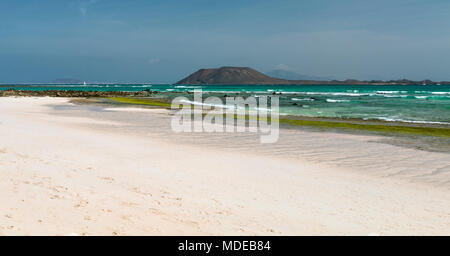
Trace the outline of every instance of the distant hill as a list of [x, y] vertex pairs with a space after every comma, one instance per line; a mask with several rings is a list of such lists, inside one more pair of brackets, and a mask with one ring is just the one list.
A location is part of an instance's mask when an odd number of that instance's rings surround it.
[[58, 78], [60, 79], [54, 79], [56, 80], [52, 81], [52, 83], [69, 84], [80, 84], [84, 82], [78, 79], [66, 78]]
[[177, 84], [273, 84], [277, 84], [286, 83], [287, 81], [283, 79], [279, 79], [270, 77], [251, 68], [247, 67], [222, 67], [215, 69], [214, 68], [208, 69], [201, 69], [194, 73], [184, 79], [180, 80]]
[[275, 69], [277, 70], [272, 70], [264, 73], [272, 77], [277, 78], [289, 80], [306, 80], [325, 81], [329, 81], [333, 79], [330, 77], [322, 77], [305, 75], [301, 74], [291, 71], [279, 69]]
[[417, 81], [406, 80], [408, 79], [384, 81], [378, 80], [364, 81], [349, 79], [342, 81], [334, 80], [328, 81], [306, 80], [295, 80], [276, 78], [269, 76], [248, 67], [221, 67], [219, 68], [200, 69], [187, 77], [177, 82], [176, 84], [227, 84], [231, 85], [242, 84], [358, 84], [365, 85], [363, 84], [380, 85], [397, 85], [420, 84], [434, 85], [445, 84], [450, 84], [450, 82], [434, 82], [429, 80]]

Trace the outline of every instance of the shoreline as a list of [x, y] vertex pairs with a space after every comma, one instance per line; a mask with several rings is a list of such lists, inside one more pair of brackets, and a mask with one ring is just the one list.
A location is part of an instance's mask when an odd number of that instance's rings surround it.
[[[423, 128], [441, 128], [450, 129], [450, 125], [443, 123], [423, 123], [415, 122], [387, 121], [376, 119], [343, 118], [331, 117], [312, 117], [296, 115], [279, 115], [287, 120], [312, 121], [318, 121], [339, 123], [358, 124], [376, 125], [391, 126], [414, 127]], [[97, 101], [95, 98], [90, 99], [86, 99], [85, 103], [97, 104], [121, 104], [135, 106], [140, 106], [144, 107], [146, 106], [164, 108], [170, 108], [171, 105], [167, 99], [161, 98], [137, 97], [110, 97], [103, 99], [99, 97]], [[78, 101], [76, 99], [75, 98], [74, 102]], [[81, 103], [84, 101], [79, 101]], [[447, 135], [450, 137], [450, 134]]]
[[[411, 147], [411, 145], [416, 148], [431, 151], [447, 152], [450, 153], [450, 125], [434, 123], [387, 121], [375, 119], [343, 118], [325, 117], [313, 117], [294, 115], [281, 115], [279, 120], [281, 127], [288, 128], [312, 129], [327, 130], [335, 132], [375, 135], [379, 135], [391, 137], [408, 137], [395, 145]], [[70, 97], [72, 102], [76, 102], [80, 104], [104, 104], [130, 106], [160, 108], [171, 108], [170, 97], [181, 92], [162, 92], [147, 90], [129, 92], [125, 91], [98, 91], [56, 90], [34, 91], [12, 90], [0, 90], [0, 97]], [[439, 139], [447, 141], [447, 143], [440, 142]]]
[[[379, 120], [368, 120], [344, 118], [311, 117], [301, 116], [283, 115], [279, 117], [280, 127], [288, 129], [305, 129], [321, 131], [327, 131], [343, 133], [370, 135], [378, 135], [395, 138], [402, 136], [403, 140], [394, 144], [401, 146], [411, 147], [411, 145], [416, 148], [424, 150], [444, 152], [450, 153], [450, 126], [439, 124], [423, 124], [385, 121]], [[170, 109], [170, 104], [163, 99], [141, 98], [116, 98], [80, 99], [73, 99], [69, 101], [78, 104], [94, 104], [112, 106], [136, 107], [146, 109], [150, 108], [163, 109]], [[244, 118], [248, 120], [248, 115]]]

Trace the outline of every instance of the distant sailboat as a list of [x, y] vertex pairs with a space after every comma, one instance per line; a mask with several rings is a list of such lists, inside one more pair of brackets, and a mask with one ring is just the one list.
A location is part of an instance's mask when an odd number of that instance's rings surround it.
[[84, 80], [83, 85], [86, 86], [87, 86], [87, 84]]

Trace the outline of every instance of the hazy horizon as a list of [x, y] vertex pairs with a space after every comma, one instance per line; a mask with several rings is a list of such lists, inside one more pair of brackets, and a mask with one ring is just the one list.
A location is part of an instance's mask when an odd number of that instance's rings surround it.
[[0, 30], [2, 37], [0, 44], [0, 83], [29, 83], [50, 82], [56, 79], [67, 78], [103, 82], [136, 82], [173, 83], [202, 68], [213, 68], [223, 66], [248, 66], [264, 73], [279, 69], [316, 77], [329, 77], [335, 79], [384, 80], [399, 79], [449, 81], [450, 51], [450, 2], [441, 0], [407, 0], [387, 1], [347, 0], [337, 1], [327, 0], [307, 1], [275, 0], [217, 1], [195, 0], [188, 3], [181, 1], [146, 1], [88, 0], [84, 1], [34, 0], [23, 2], [5, 0], [0, 3]]

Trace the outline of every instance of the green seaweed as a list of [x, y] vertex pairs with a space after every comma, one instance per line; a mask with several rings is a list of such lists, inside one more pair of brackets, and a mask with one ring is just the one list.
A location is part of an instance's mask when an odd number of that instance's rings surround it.
[[311, 126], [315, 127], [347, 129], [361, 130], [378, 132], [389, 133], [399, 133], [421, 135], [431, 136], [450, 137], [450, 129], [445, 128], [425, 127], [407, 126], [385, 125], [359, 124], [355, 123], [341, 122], [321, 121], [311, 120], [285, 119], [280, 119], [280, 123], [298, 126]]
[[128, 104], [141, 105], [155, 106], [162, 107], [170, 107], [171, 105], [170, 103], [159, 101], [154, 99], [146, 98], [135, 98], [117, 97], [109, 97], [111, 98], [107, 98], [107, 99], [115, 102]]

